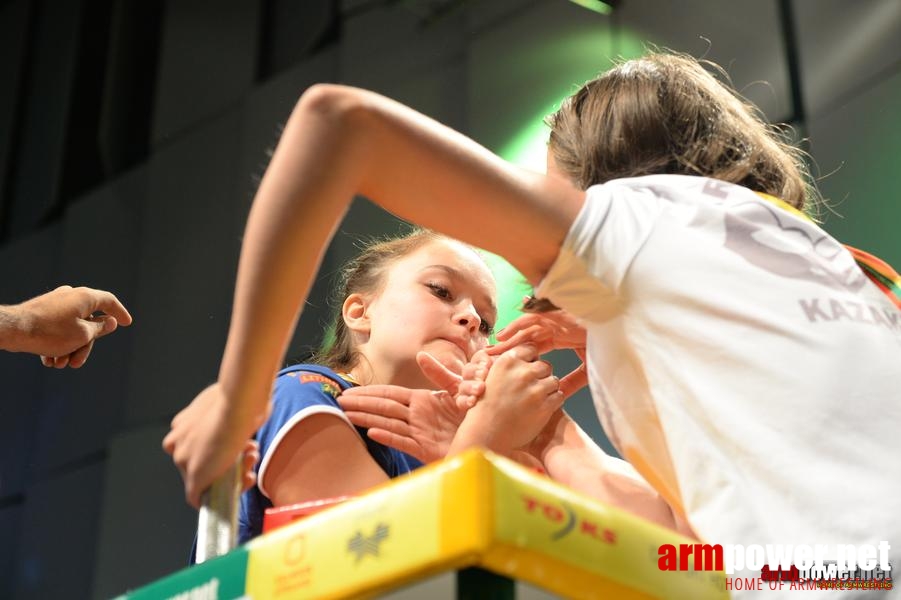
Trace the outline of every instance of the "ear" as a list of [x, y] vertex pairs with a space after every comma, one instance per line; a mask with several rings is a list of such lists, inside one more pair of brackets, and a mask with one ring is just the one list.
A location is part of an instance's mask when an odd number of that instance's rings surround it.
[[368, 310], [369, 304], [369, 298], [359, 293], [353, 293], [346, 298], [342, 306], [342, 317], [349, 331], [357, 333], [369, 333], [371, 328]]

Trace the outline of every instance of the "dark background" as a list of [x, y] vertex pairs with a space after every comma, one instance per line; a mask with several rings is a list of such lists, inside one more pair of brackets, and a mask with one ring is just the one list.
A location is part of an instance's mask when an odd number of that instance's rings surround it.
[[[184, 566], [195, 525], [195, 513], [184, 504], [179, 477], [159, 445], [172, 416], [216, 375], [227, 326], [242, 229], [253, 192], [284, 121], [301, 92], [315, 81], [345, 82], [379, 90], [469, 134], [506, 157], [528, 164], [521, 137], [536, 140], [534, 124], [576, 85], [609, 66], [611, 56], [636, 56], [648, 42], [706, 57], [725, 65], [736, 85], [774, 121], [792, 123], [815, 161], [814, 170], [833, 209], [824, 213], [827, 228], [838, 237], [901, 266], [899, 180], [901, 141], [901, 3], [896, 0], [620, 0], [612, 14], [604, 16], [563, 0], [220, 0], [214, 3], [197, 0], [5, 0], [0, 11], [0, 303], [16, 303], [65, 283], [113, 290], [134, 313], [135, 325], [99, 342], [85, 369], [45, 371], [35, 356], [0, 354], [0, 598], [107, 598]], [[351, 255], [356, 236], [398, 231], [396, 222], [361, 199], [354, 206], [326, 260], [325, 274]], [[327, 309], [324, 282], [314, 292], [295, 339], [294, 356], [319, 342]], [[605, 444], [586, 394], [568, 405], [597, 440]]]

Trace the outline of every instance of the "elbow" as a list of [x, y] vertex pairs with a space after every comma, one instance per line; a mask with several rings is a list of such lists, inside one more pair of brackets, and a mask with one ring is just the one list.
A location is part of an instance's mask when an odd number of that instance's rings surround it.
[[293, 113], [302, 117], [312, 118], [319, 122], [323, 122], [333, 126], [347, 123], [353, 116], [365, 111], [364, 94], [363, 90], [336, 84], [317, 83], [308, 88], [301, 96]]

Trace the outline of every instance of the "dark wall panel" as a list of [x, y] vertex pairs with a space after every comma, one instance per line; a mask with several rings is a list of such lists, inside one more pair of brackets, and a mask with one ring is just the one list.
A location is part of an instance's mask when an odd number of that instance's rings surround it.
[[33, 600], [37, 598], [87, 598], [97, 544], [96, 534], [103, 486], [103, 467], [101, 462], [78, 468], [32, 486], [28, 489], [22, 524], [21, 541], [17, 555], [16, 591], [13, 597], [17, 600]]
[[792, 0], [796, 18], [804, 97], [808, 112], [813, 119], [828, 111], [840, 108], [846, 100], [901, 71], [901, 3], [896, 0], [861, 0], [851, 3], [840, 0]]
[[35, 2], [35, 28], [28, 51], [27, 73], [23, 89], [21, 117], [22, 134], [18, 137], [13, 168], [10, 173], [11, 194], [8, 198], [5, 227], [8, 234], [18, 235], [33, 229], [59, 208], [62, 181], [65, 159], [66, 132], [71, 115], [69, 110], [78, 52], [81, 0], [59, 3]]
[[352, 17], [344, 23], [344, 35], [341, 47], [341, 76], [343, 82], [385, 92], [391, 89], [392, 84], [429, 77], [438, 64], [463, 60], [467, 41], [465, 12], [453, 12], [430, 19], [427, 11], [412, 10], [416, 3], [392, 3]]
[[[39, 358], [29, 354], [16, 354], [2, 353], [0, 357], [0, 380], [3, 384], [0, 394], [0, 498], [21, 494], [27, 482], [35, 476], [35, 433], [41, 406], [43, 381], [56, 373], [41, 366]], [[17, 303], [58, 287], [57, 266], [61, 235], [61, 227], [57, 225], [16, 240], [0, 249], [0, 302], [7, 304]]]
[[126, 422], [131, 425], [165, 421], [216, 377], [230, 313], [242, 223], [237, 222], [235, 204], [242, 175], [238, 174], [241, 122], [241, 112], [232, 111], [184, 136], [165, 149], [155, 153], [146, 170], [147, 191], [139, 217], [141, 242], [134, 265], [137, 272], [137, 300], [133, 308], [141, 324], [135, 327], [126, 408]]
[[[290, 69], [283, 71], [260, 86], [249, 95], [243, 117], [242, 130], [243, 139], [238, 180], [236, 187], [235, 218], [237, 223], [244, 224], [260, 179], [265, 171], [285, 123], [303, 91], [312, 84], [319, 82], [333, 82], [339, 79], [339, 54], [336, 47], [330, 46], [309, 59]], [[329, 312], [324, 299], [329, 291], [328, 278], [322, 277], [315, 286], [306, 310], [298, 325], [286, 357], [287, 363], [303, 360], [319, 347], [323, 334], [323, 324], [327, 321]], [[324, 259], [324, 271], [328, 271], [333, 262], [330, 251]]]
[[160, 442], [168, 427], [151, 427], [133, 430], [119, 435], [112, 441], [104, 472], [105, 483], [100, 500], [100, 515], [97, 533], [98, 544], [95, 563], [87, 575], [93, 575], [93, 584], [84, 588], [83, 596], [106, 600], [186, 566], [196, 525], [197, 513], [184, 502], [180, 477], [168, 457], [160, 450]]
[[688, 53], [696, 57], [708, 59], [720, 64], [730, 76], [735, 87], [745, 96], [759, 106], [771, 121], [784, 121], [792, 118], [788, 68], [786, 62], [786, 50], [779, 14], [778, 0], [760, 0], [753, 2], [742, 0], [722, 0], [712, 4], [706, 0], [624, 0], [616, 20], [621, 28], [621, 53], [631, 57], [649, 44]]
[[16, 564], [20, 537], [23, 508], [21, 504], [0, 504], [0, 540], [4, 540], [0, 547], [0, 598], [12, 598], [16, 582]]
[[241, 0], [221, 0], [213, 5], [203, 0], [172, 0], [167, 2], [164, 14], [152, 135], [153, 144], [157, 147], [171, 142], [173, 137], [211, 117], [220, 114], [240, 101], [255, 79], [260, 11], [260, 3]]
[[901, 72], [847, 100], [826, 115], [812, 120], [809, 127], [812, 152], [822, 177], [819, 186], [830, 208], [823, 211], [826, 229], [842, 241], [873, 253], [892, 264], [896, 269], [901, 268], [901, 244], [898, 237], [898, 224], [901, 220], [901, 181], [898, 177], [899, 158], [901, 154], [901, 113], [897, 110], [901, 99]]
[[[86, 364], [78, 370], [47, 371], [43, 379], [42, 412], [36, 438], [35, 467], [40, 473], [104, 452], [111, 435], [119, 430], [125, 405], [133, 332], [145, 326], [141, 315], [136, 313], [134, 329], [121, 329], [97, 342]], [[85, 197], [69, 208], [63, 221], [58, 278], [60, 282], [111, 290], [132, 312], [136, 299], [136, 274], [133, 267], [139, 247], [138, 216], [146, 184], [143, 170], [136, 170]]]
[[12, 164], [16, 140], [18, 116], [22, 108], [21, 103], [22, 88], [25, 75], [26, 44], [29, 27], [29, 2], [25, 0], [15, 0], [0, 6], [0, 79], [3, 83], [3, 93], [0, 93], [0, 236], [4, 230], [4, 221], [7, 211], [9, 172]]

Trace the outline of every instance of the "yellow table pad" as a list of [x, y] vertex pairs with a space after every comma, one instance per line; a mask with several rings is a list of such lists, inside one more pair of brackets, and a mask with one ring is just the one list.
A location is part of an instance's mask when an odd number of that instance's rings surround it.
[[250, 599], [337, 598], [369, 597], [406, 585], [425, 576], [475, 565], [502, 575], [522, 580], [564, 597], [634, 599], [656, 598], [701, 600], [728, 597], [723, 572], [671, 572], [658, 570], [658, 548], [663, 544], [694, 543], [687, 538], [615, 508], [603, 505], [492, 453], [472, 450], [386, 483], [361, 496], [260, 537], [232, 553], [161, 580], [122, 598], [168, 598], [224, 578], [228, 568], [230, 594], [240, 598], [241, 582], [235, 579], [247, 560], [242, 594]]

